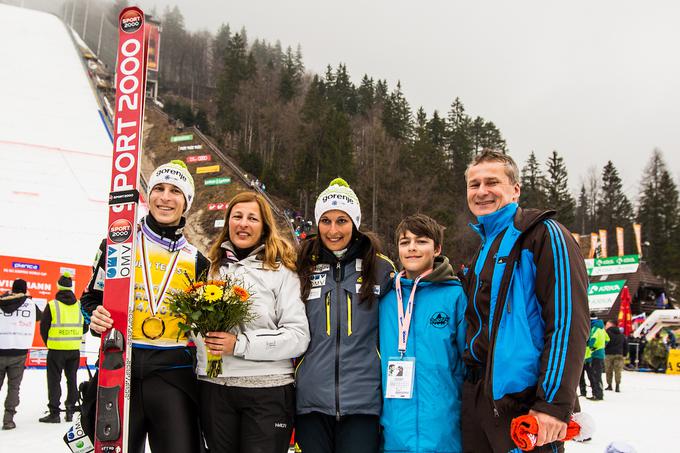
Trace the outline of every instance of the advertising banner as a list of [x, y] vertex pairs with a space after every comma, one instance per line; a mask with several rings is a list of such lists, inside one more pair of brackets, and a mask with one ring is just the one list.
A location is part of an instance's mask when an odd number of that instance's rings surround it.
[[229, 177], [218, 177], [216, 178], [206, 178], [204, 181], [204, 185], [209, 186], [230, 184], [231, 182], [231, 178]]
[[211, 165], [213, 166], [197, 167], [196, 170], [196, 174], [215, 173], [220, 171], [220, 165]]
[[636, 272], [639, 266], [640, 255], [626, 255], [620, 256], [606, 258], [586, 259], [585, 262], [587, 270], [589, 276], [595, 276], [632, 273]]
[[[0, 255], [0, 294], [10, 290], [15, 279], [20, 278], [27, 282], [28, 292], [39, 309], [44, 310], [49, 300], [53, 299], [57, 291], [56, 282], [64, 272], [70, 272], [73, 280], [75, 293], [78, 297], [88, 284], [92, 271], [90, 266], [67, 263], [48, 261], [19, 257]], [[26, 366], [45, 366], [47, 351], [43, 342], [39, 332], [40, 323], [36, 322], [33, 346], [27, 358]]]
[[160, 36], [159, 27], [153, 23], [147, 22], [148, 44], [148, 58], [147, 69], [153, 71], [158, 71], [159, 58], [160, 40]]
[[599, 230], [600, 246], [600, 257], [604, 258], [608, 257], [607, 236], [607, 230], [601, 229]]
[[623, 256], [624, 254], [624, 229], [621, 227], [616, 227], [616, 234], [617, 244], [618, 256]]
[[211, 211], [216, 211], [227, 210], [228, 206], [228, 202], [217, 202], [215, 203], [209, 203], [208, 206], [208, 210]]
[[617, 281], [596, 282], [590, 283], [588, 289], [588, 295], [589, 309], [596, 312], [603, 311], [609, 311], [625, 284], [626, 280], [615, 280]]
[[188, 163], [208, 162], [212, 160], [211, 155], [192, 155], [186, 157], [185, 162]]
[[225, 224], [225, 219], [217, 219], [214, 224], [215, 228], [223, 228]]
[[187, 151], [200, 150], [204, 147], [200, 144], [195, 144], [191, 145], [188, 145], [178, 146], [178, 151]]
[[634, 236], [635, 234], [636, 247], [639, 255], [642, 256], [641, 241], [641, 224], [637, 223], [635, 223], [634, 225], [633, 223]]
[[170, 137], [170, 142], [172, 143], [185, 141], [189, 141], [193, 140], [193, 134], [186, 134], [184, 135], [174, 136]]

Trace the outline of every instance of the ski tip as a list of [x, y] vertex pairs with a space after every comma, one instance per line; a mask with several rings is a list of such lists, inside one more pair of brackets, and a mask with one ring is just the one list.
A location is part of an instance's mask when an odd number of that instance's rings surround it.
[[339, 177], [334, 179], [330, 182], [329, 186], [334, 186], [334, 185], [346, 187], [350, 187], [348, 183], [342, 178]]

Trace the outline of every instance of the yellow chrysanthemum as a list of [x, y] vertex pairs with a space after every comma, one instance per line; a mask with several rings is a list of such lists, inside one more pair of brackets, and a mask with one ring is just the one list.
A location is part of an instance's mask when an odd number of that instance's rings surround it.
[[208, 302], [213, 302], [222, 298], [223, 294], [223, 290], [219, 287], [215, 285], [206, 285], [203, 287], [204, 291], [203, 296]]

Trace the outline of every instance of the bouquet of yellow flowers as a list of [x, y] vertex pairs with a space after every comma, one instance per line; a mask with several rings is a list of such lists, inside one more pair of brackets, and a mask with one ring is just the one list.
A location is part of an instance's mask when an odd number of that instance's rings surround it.
[[[168, 294], [167, 303], [171, 312], [185, 321], [178, 323], [179, 330], [186, 334], [190, 332], [196, 335], [200, 334], [205, 338], [208, 332], [227, 332], [237, 325], [251, 321], [256, 317], [251, 311], [250, 298], [252, 294], [236, 281], [228, 278], [224, 280], [193, 280], [187, 276], [188, 285], [185, 290], [176, 290]], [[218, 376], [222, 370], [222, 357], [208, 352], [208, 359], [207, 376], [212, 377]]]

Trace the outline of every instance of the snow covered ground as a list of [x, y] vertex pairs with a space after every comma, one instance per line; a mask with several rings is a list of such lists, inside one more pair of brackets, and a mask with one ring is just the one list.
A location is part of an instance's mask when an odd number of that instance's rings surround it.
[[[612, 441], [624, 441], [635, 447], [638, 453], [678, 451], [680, 443], [680, 430], [677, 426], [677, 409], [680, 405], [680, 376], [630, 372], [624, 372], [622, 380], [622, 393], [605, 392], [605, 401], [593, 402], [581, 398], [582, 409], [593, 417], [597, 423], [595, 437], [588, 443], [569, 442], [567, 450], [573, 452], [604, 452], [607, 445]], [[11, 431], [0, 431], [0, 452], [22, 452], [39, 451], [47, 453], [69, 451], [61, 439], [69, 427], [67, 423], [53, 424], [42, 424], [37, 421], [47, 409], [46, 374], [44, 370], [32, 369], [26, 370], [21, 389], [21, 402], [15, 420], [17, 428]], [[87, 379], [87, 370], [80, 370], [79, 379]], [[0, 399], [4, 401], [6, 390], [6, 384], [0, 393]]]

